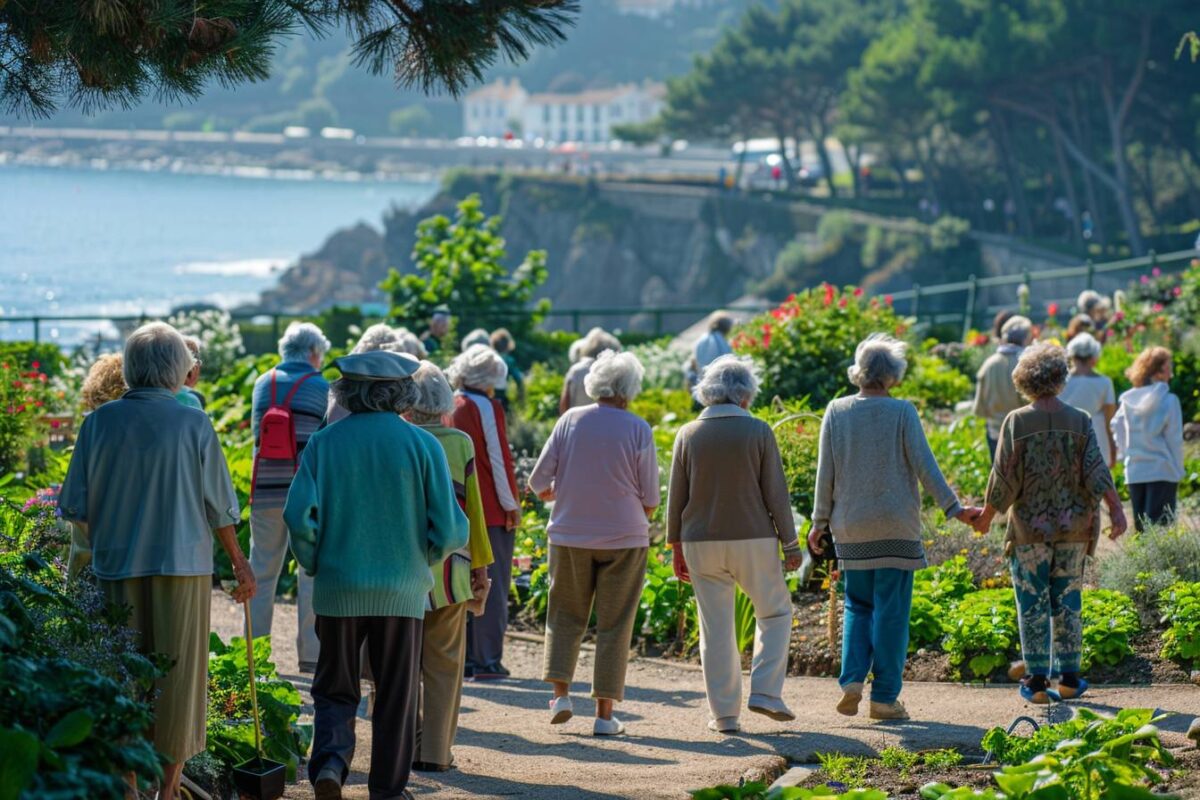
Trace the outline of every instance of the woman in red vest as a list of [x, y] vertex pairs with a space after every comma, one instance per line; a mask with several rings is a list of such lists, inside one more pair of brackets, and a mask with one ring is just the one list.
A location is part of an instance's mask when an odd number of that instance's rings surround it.
[[465, 678], [492, 679], [508, 677], [510, 673], [502, 664], [504, 636], [508, 620], [508, 602], [512, 573], [512, 559], [516, 530], [521, 514], [512, 455], [507, 438], [504, 412], [499, 402], [494, 399], [494, 387], [507, 376], [507, 367], [501, 357], [490, 346], [478, 344], [470, 347], [453, 360], [447, 372], [455, 391], [455, 407], [452, 417], [453, 426], [469, 435], [474, 443], [478, 480], [494, 562], [488, 568], [492, 584], [483, 615], [469, 620]]

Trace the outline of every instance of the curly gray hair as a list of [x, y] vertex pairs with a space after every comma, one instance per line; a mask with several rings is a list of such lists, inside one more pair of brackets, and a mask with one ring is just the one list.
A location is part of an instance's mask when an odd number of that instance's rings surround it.
[[622, 347], [618, 338], [614, 335], [605, 331], [601, 328], [597, 327], [590, 330], [583, 340], [578, 352], [580, 358], [595, 358], [608, 349], [618, 353]]
[[279, 354], [284, 361], [307, 361], [314, 353], [322, 358], [332, 345], [318, 326], [309, 322], [291, 322], [278, 342]]
[[1025, 350], [1013, 372], [1013, 381], [1016, 388], [1026, 399], [1033, 400], [1057, 396], [1064, 388], [1069, 372], [1069, 366], [1066, 352], [1062, 347], [1046, 343], [1039, 343]]
[[489, 345], [477, 344], [470, 347], [453, 360], [447, 370], [447, 376], [452, 386], [458, 389], [466, 387], [485, 389], [496, 385], [507, 376], [507, 366], [501, 357]]
[[397, 335], [395, 330], [385, 323], [378, 323], [370, 326], [363, 332], [351, 352], [355, 354], [380, 350], [389, 350], [397, 340]]
[[1005, 322], [1001, 329], [1001, 335], [1004, 341], [1010, 344], [1022, 346], [1027, 344], [1032, 334], [1033, 324], [1027, 317], [1016, 315]]
[[416, 424], [435, 424], [454, 409], [453, 391], [443, 371], [436, 365], [431, 362], [424, 362], [412, 376], [412, 380], [417, 389], [417, 398], [413, 404], [410, 413], [410, 420]]
[[196, 361], [187, 346], [184, 337], [171, 325], [161, 322], [152, 322], [140, 327], [129, 336], [125, 344], [122, 366], [122, 372], [125, 384], [132, 389], [153, 387], [178, 392]]
[[644, 369], [639, 360], [631, 353], [619, 353], [612, 350], [606, 350], [599, 354], [591, 365], [584, 379], [585, 393], [594, 400], [609, 398], [620, 398], [630, 402], [641, 392]]
[[889, 335], [877, 333], [869, 336], [856, 347], [854, 364], [847, 370], [850, 382], [861, 389], [887, 389], [898, 384], [903, 380], [907, 367], [907, 344]]
[[693, 397], [704, 406], [709, 406], [728, 403], [739, 405], [751, 403], [758, 392], [759, 382], [751, 359], [729, 354], [717, 358], [705, 368], [699, 381], [693, 390]]
[[418, 397], [417, 387], [411, 377], [390, 381], [364, 380], [340, 378], [331, 385], [331, 393], [335, 402], [352, 414], [375, 412], [391, 412], [399, 414], [407, 413]]

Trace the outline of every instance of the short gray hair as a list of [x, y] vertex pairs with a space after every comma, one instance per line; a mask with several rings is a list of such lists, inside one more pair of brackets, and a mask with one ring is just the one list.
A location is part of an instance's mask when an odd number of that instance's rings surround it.
[[590, 366], [584, 380], [585, 393], [594, 400], [609, 398], [619, 398], [631, 401], [641, 392], [644, 369], [639, 360], [631, 353], [619, 353], [612, 350], [606, 350], [598, 355]]
[[1066, 349], [1068, 356], [1073, 359], [1081, 361], [1099, 357], [1102, 351], [1102, 345], [1090, 333], [1084, 332], [1078, 334], [1070, 340]]
[[1064, 387], [1069, 373], [1069, 367], [1066, 352], [1062, 347], [1046, 343], [1040, 343], [1030, 347], [1022, 354], [1012, 375], [1015, 388], [1025, 397], [1030, 400], [1058, 396]]
[[734, 323], [733, 317], [726, 313], [722, 312], [718, 312], [711, 317], [709, 323], [709, 331], [717, 331], [723, 334], [727, 334], [732, 330]]
[[395, 330], [385, 323], [377, 323], [364, 330], [351, 352], [355, 354], [380, 350], [391, 349], [387, 346], [394, 344], [397, 340], [397, 335]]
[[700, 379], [693, 391], [694, 398], [704, 406], [709, 406], [728, 403], [739, 405], [752, 402], [758, 391], [759, 383], [751, 360], [730, 354], [716, 358], [704, 369]]
[[428, 357], [428, 353], [424, 345], [417, 335], [404, 328], [396, 329], [397, 339], [395, 343], [395, 352], [399, 352], [406, 353], [422, 360]]
[[185, 344], [194, 357], [198, 359], [202, 349], [201, 341], [197, 337], [190, 335], [183, 335], [183, 337]]
[[462, 339], [460, 345], [462, 350], [464, 351], [475, 345], [485, 345], [490, 347], [491, 343], [490, 335], [488, 331], [481, 328], [477, 328], [465, 335]]
[[125, 382], [131, 389], [144, 388], [161, 388], [176, 392], [182, 387], [188, 374], [194, 366], [195, 358], [189, 350], [183, 336], [172, 326], [162, 322], [152, 322], [140, 327], [131, 334], [125, 344], [122, 366], [122, 372]]
[[906, 343], [886, 334], [875, 333], [869, 336], [856, 347], [854, 364], [847, 370], [850, 382], [861, 389], [886, 389], [898, 384], [903, 380], [907, 367], [906, 355], [908, 347]]
[[447, 376], [452, 386], [458, 389], [469, 387], [482, 389], [496, 386], [503, 379], [507, 377], [507, 366], [501, 357], [489, 345], [477, 344], [469, 347], [452, 361], [447, 370]]
[[1110, 307], [1111, 303], [1105, 296], [1094, 290], [1086, 289], [1078, 296], [1077, 303], [1077, 307], [1079, 311], [1090, 316], [1091, 313], [1098, 308], [1106, 308]]
[[1005, 322], [1001, 329], [1001, 336], [1006, 343], [1017, 345], [1023, 345], [1027, 343], [1034, 327], [1032, 323], [1026, 316], [1016, 315]]
[[578, 350], [580, 358], [595, 358], [608, 349], [618, 353], [621, 349], [621, 344], [618, 338], [612, 334], [605, 331], [601, 328], [597, 327], [590, 330], [583, 340]]
[[335, 381], [330, 388], [335, 402], [352, 414], [375, 412], [390, 412], [402, 414], [410, 410], [417, 398], [417, 388], [412, 378], [403, 378], [391, 381], [361, 380], [342, 377]]
[[412, 376], [412, 381], [417, 389], [417, 398], [413, 403], [410, 415], [416, 424], [432, 424], [454, 410], [453, 391], [444, 373], [437, 365], [427, 361], [423, 363]]
[[332, 346], [318, 326], [310, 322], [291, 322], [278, 342], [279, 355], [285, 361], [306, 361], [313, 352], [323, 357]]

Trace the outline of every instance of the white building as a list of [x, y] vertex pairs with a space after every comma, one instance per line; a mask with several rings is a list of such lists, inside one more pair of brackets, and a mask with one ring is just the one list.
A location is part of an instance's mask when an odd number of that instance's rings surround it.
[[528, 95], [515, 78], [508, 81], [501, 78], [470, 93], [464, 98], [463, 113], [463, 131], [466, 136], [502, 137], [523, 122], [523, 112]]
[[645, 122], [655, 117], [662, 111], [666, 88], [660, 83], [624, 84], [612, 88], [589, 90], [577, 93], [553, 93], [527, 94], [515, 79], [510, 82], [499, 80], [467, 95], [464, 102], [464, 134], [470, 136], [503, 136], [511, 131], [527, 140], [541, 139], [558, 142], [606, 142], [612, 138], [611, 130], [614, 125]]

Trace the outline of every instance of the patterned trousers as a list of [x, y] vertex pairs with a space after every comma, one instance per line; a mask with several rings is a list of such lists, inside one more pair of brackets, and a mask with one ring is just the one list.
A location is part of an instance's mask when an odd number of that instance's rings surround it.
[[1029, 674], [1047, 676], [1079, 672], [1082, 646], [1081, 593], [1084, 564], [1088, 547], [1086, 543], [1041, 543], [1015, 546], [1011, 560], [1011, 571], [1017, 605], [1022, 654]]

